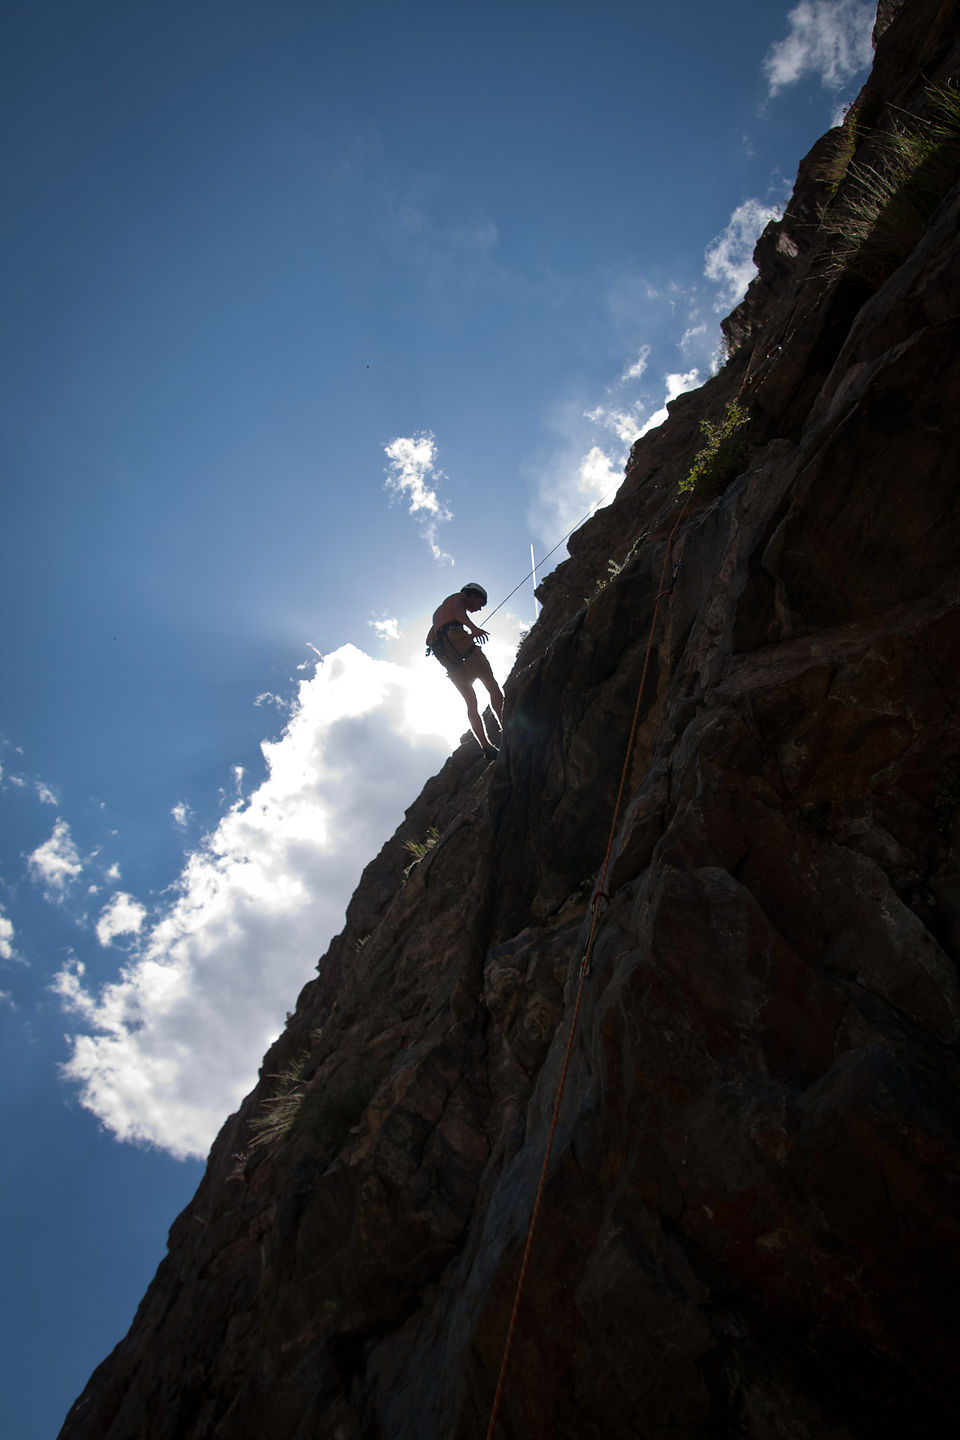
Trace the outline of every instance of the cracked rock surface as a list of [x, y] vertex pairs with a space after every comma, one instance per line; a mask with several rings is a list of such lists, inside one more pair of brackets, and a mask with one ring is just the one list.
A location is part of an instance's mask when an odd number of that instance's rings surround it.
[[[828, 271], [822, 140], [802, 164], [794, 201], [758, 246], [759, 276], [727, 327], [737, 353], [702, 390], [679, 397], [666, 424], [635, 444], [618, 498], [571, 539], [571, 557], [541, 585], [542, 613], [508, 681], [504, 750], [490, 767], [465, 743], [411, 806], [403, 825], [364, 872], [345, 922], [263, 1065], [260, 1083], [215, 1141], [206, 1174], [125, 1339], [95, 1373], [65, 1421], [61, 1440], [473, 1440], [486, 1432], [587, 935], [665, 558], [683, 561], [673, 593], [661, 602], [593, 953], [496, 1432], [512, 1439], [828, 1440], [953, 1433], [960, 1418], [958, 1287], [960, 1280], [960, 873], [960, 433], [960, 193], [954, 184], [916, 247], [873, 289]], [[876, 64], [860, 112], [917, 104], [924, 84], [960, 74], [960, 20], [955, 2], [881, 5]], [[742, 463], [679, 507], [704, 417], [716, 422], [738, 393], [752, 411]], [[256, 1146], [250, 1124], [285, 1086], [292, 1116], [287, 1132]], [[403, 843], [434, 828], [440, 837], [413, 868]]]

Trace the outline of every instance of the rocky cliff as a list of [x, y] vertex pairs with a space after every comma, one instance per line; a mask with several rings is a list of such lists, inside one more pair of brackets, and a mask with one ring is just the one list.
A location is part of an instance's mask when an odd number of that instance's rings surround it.
[[[508, 682], [504, 751], [488, 769], [466, 742], [428, 785], [362, 879], [345, 921], [239, 1113], [228, 1120], [129, 1334], [98, 1370], [64, 1422], [63, 1440], [469, 1440], [486, 1435], [578, 987], [583, 994], [495, 1429], [498, 1437], [823, 1439], [956, 1433], [958, 1389], [960, 904], [960, 524], [960, 277], [958, 147], [944, 84], [960, 74], [960, 16], [955, 0], [881, 4], [875, 70], [849, 117], [804, 159], [789, 212], [759, 242], [759, 276], [726, 327], [731, 358], [704, 388], [673, 403], [668, 423], [635, 444], [619, 496], [570, 541], [571, 556], [542, 586], [543, 611]], [[615, 813], [605, 900], [594, 898]], [[894, 177], [879, 201], [867, 194], [870, 171]], [[636, 701], [656, 609], [645, 686]]]

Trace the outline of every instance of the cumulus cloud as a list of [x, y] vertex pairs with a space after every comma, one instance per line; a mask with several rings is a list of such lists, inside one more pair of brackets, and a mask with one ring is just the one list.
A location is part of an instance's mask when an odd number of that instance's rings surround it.
[[669, 373], [664, 377], [665, 393], [663, 405], [648, 418], [639, 433], [642, 436], [665, 422], [668, 417], [667, 405], [681, 394], [696, 388], [702, 383], [699, 370], [693, 368], [686, 372]]
[[[402, 817], [404, 809], [467, 728], [462, 700], [435, 661], [424, 659], [419, 639], [400, 642], [401, 662], [375, 659], [349, 644], [323, 657], [299, 685], [280, 739], [262, 743], [267, 778], [245, 799], [237, 799], [212, 832], [186, 856], [179, 880], [158, 912], [134, 931], [138, 902], [107, 910], [135, 938], [118, 977], [97, 989], [76, 958], [62, 968], [53, 987], [78, 1022], [64, 1076], [80, 1087], [81, 1100], [119, 1139], [154, 1144], [180, 1156], [204, 1154], [221, 1122], [255, 1081], [257, 1061], [279, 1030], [327, 937], [341, 928], [344, 908], [364, 866]], [[510, 668], [519, 625], [501, 610], [487, 653], [499, 678]], [[425, 633], [430, 619], [423, 615], [415, 634]]]
[[58, 802], [56, 797], [49, 787], [38, 779], [35, 783], [36, 792], [40, 803], [56, 806]]
[[593, 446], [581, 462], [579, 469], [579, 488], [582, 495], [591, 502], [597, 504], [608, 495], [612, 488], [619, 486], [623, 477], [623, 462], [618, 463], [598, 446]]
[[440, 548], [437, 539], [439, 527], [453, 519], [452, 513], [439, 498], [435, 483], [445, 478], [444, 473], [437, 465], [437, 447], [433, 432], [416, 432], [412, 437], [396, 437], [384, 447], [389, 463], [385, 488], [390, 493], [408, 502], [409, 513], [417, 517], [423, 534], [436, 560], [453, 564], [452, 558]]
[[818, 78], [823, 88], [839, 91], [872, 64], [871, 35], [877, 8], [876, 3], [865, 3], [861, 0], [803, 0], [788, 14], [789, 34], [772, 46], [762, 62], [770, 96], [806, 77]]
[[367, 624], [373, 628], [378, 639], [382, 641], [400, 639], [401, 633], [397, 619], [384, 615], [378, 619], [368, 620]]
[[82, 870], [82, 863], [66, 821], [58, 817], [49, 839], [36, 848], [27, 858], [28, 873], [33, 880], [42, 886], [46, 898], [53, 901], [60, 901], [64, 899], [72, 882], [78, 878]]
[[770, 221], [779, 219], [783, 212], [782, 206], [768, 204], [749, 198], [736, 208], [723, 232], [712, 241], [705, 251], [705, 276], [721, 288], [715, 308], [724, 309], [736, 305], [743, 297], [750, 282], [757, 272], [752, 257], [759, 236]]
[[95, 928], [97, 938], [102, 946], [108, 946], [116, 936], [124, 934], [136, 934], [140, 932], [147, 912], [143, 906], [132, 896], [124, 892], [117, 892], [101, 913]]
[[0, 910], [0, 958], [9, 961], [15, 959], [14, 939], [15, 933], [13, 924], [4, 913]]

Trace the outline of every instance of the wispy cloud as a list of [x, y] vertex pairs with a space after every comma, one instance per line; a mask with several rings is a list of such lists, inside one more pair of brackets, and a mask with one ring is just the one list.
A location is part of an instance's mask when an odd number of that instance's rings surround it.
[[705, 252], [705, 276], [720, 288], [714, 308], [718, 311], [726, 310], [740, 302], [757, 271], [752, 256], [758, 239], [768, 223], [781, 217], [784, 206], [748, 198], [735, 209], [725, 229], [710, 243]]
[[[546, 456], [526, 466], [526, 478], [533, 494], [527, 512], [527, 523], [542, 552], [554, 548], [564, 535], [595, 510], [602, 499], [611, 499], [622, 478], [622, 445], [598, 444], [595, 435], [596, 420], [586, 414], [582, 405], [575, 398], [556, 403], [546, 419], [552, 442]], [[562, 553], [553, 557], [553, 564], [559, 563]]]
[[264, 691], [256, 696], [253, 703], [256, 708], [262, 708], [271, 706], [282, 712], [286, 710], [288, 701], [285, 698], [271, 691]]
[[[611, 277], [605, 298], [609, 324], [629, 355], [638, 335], [645, 340], [601, 394], [587, 397], [579, 409], [568, 400], [558, 403], [544, 422], [556, 433], [552, 452], [527, 466], [533, 497], [527, 516], [531, 531], [549, 550], [583, 515], [585, 501], [615, 488], [632, 443], [668, 419], [667, 405], [681, 393], [698, 387], [722, 364], [722, 339], [718, 318], [739, 303], [756, 272], [752, 254], [766, 225], [782, 216], [787, 198], [787, 184], [774, 177], [765, 199], [747, 198], [734, 209], [726, 226], [705, 248], [703, 278], [699, 283], [625, 270]], [[769, 50], [763, 68], [771, 94], [804, 77], [817, 76], [826, 88], [839, 88], [871, 64], [871, 32], [876, 6], [863, 0], [801, 0], [789, 13], [789, 35]]]
[[[617, 493], [632, 443], [667, 418], [666, 404], [683, 391], [698, 386], [713, 368], [720, 335], [710, 340], [710, 326], [699, 318], [704, 294], [670, 285], [655, 289], [641, 277], [619, 278], [610, 305], [619, 311], [640, 309], [639, 326], [646, 312], [650, 329], [674, 331], [669, 343], [644, 344], [606, 388], [600, 401], [587, 408], [568, 400], [555, 406], [548, 420], [555, 439], [551, 456], [530, 473], [534, 497], [526, 516], [532, 533], [550, 551], [565, 533]], [[658, 371], [653, 357], [672, 353], [684, 368]], [[606, 432], [599, 440], [596, 431]]]
[[803, 78], [815, 77], [825, 89], [840, 90], [872, 64], [871, 37], [877, 6], [860, 0], [803, 0], [788, 14], [789, 32], [785, 38], [773, 45], [762, 63], [770, 97]]
[[[467, 727], [462, 701], [435, 661], [424, 658], [419, 637], [430, 623], [425, 615], [401, 646], [401, 663], [372, 658], [349, 644], [324, 656], [300, 682], [282, 736], [262, 745], [267, 777], [246, 799], [237, 799], [210, 834], [187, 855], [178, 883], [150, 922], [134, 897], [116, 897], [101, 917], [105, 931], [132, 935], [130, 955], [114, 981], [98, 988], [76, 958], [62, 968], [53, 987], [77, 1021], [64, 1076], [80, 1087], [82, 1101], [119, 1139], [154, 1144], [178, 1155], [203, 1155], [225, 1116], [254, 1082], [257, 1059], [276, 1036], [324, 941], [341, 927], [344, 909], [364, 865], [403, 816], [404, 808]], [[517, 640], [517, 624], [501, 611], [487, 652], [498, 676], [506, 675]]]
[[397, 437], [383, 447], [389, 461], [385, 490], [407, 502], [410, 514], [418, 518], [423, 535], [430, 547], [436, 561], [453, 564], [453, 559], [440, 548], [437, 537], [440, 526], [452, 520], [453, 514], [439, 498], [437, 484], [446, 477], [437, 464], [437, 447], [434, 433], [422, 430], [409, 437]]
[[650, 345], [645, 345], [641, 349], [636, 360], [623, 371], [620, 378], [622, 383], [641, 378], [647, 370], [651, 349]]
[[365, 226], [375, 228], [398, 262], [415, 270], [431, 286], [470, 288], [484, 280], [496, 280], [499, 229], [492, 217], [464, 211], [456, 189], [442, 174], [400, 170], [382, 135], [371, 128], [330, 135], [322, 162], [339, 205], [366, 213]]
[[640, 433], [648, 407], [644, 401], [640, 401], [634, 406], [599, 405], [590, 411], [584, 412], [584, 418], [612, 432], [624, 446], [629, 446]]
[[707, 333], [707, 327], [706, 323], [700, 323], [685, 330], [678, 344], [682, 350], [687, 351], [691, 346], [700, 341], [701, 337], [705, 337]]
[[177, 827], [185, 831], [188, 827], [193, 814], [190, 805], [185, 801], [179, 801], [171, 809], [170, 813]]
[[124, 892], [118, 892], [102, 911], [95, 927], [97, 938], [102, 946], [108, 946], [116, 936], [124, 934], [139, 934], [147, 913], [145, 908], [132, 896]]
[[72, 882], [78, 878], [83, 868], [81, 859], [66, 821], [59, 817], [55, 823], [51, 836], [27, 856], [28, 872], [32, 880], [41, 885], [47, 899], [58, 902], [64, 899]]

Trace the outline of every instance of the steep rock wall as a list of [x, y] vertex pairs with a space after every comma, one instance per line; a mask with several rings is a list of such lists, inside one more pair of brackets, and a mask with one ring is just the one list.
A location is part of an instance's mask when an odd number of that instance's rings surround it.
[[[728, 325], [734, 357], [705, 388], [674, 403], [668, 423], [636, 444], [618, 498], [571, 539], [571, 557], [541, 587], [544, 610], [507, 684], [506, 746], [489, 769], [466, 743], [428, 785], [364, 876], [335, 939], [239, 1113], [227, 1122], [131, 1330], [69, 1413], [63, 1440], [310, 1440], [322, 1436], [473, 1440], [486, 1432], [587, 933], [681, 481], [701, 443], [700, 418], [717, 421], [736, 394], [752, 409], [739, 471], [697, 491], [682, 515], [669, 560], [683, 565], [659, 616], [597, 936], [496, 1431], [507, 1437], [802, 1437], [814, 1440], [951, 1432], [958, 1418], [958, 1280], [960, 841], [960, 547], [957, 406], [960, 395], [958, 186], [948, 189], [920, 243], [873, 287], [830, 269], [830, 232], [819, 225], [836, 187], [836, 131], [806, 157], [788, 214], [757, 247], [761, 274]], [[955, 3], [884, 5], [876, 68], [858, 106], [880, 123], [885, 101], [920, 107], [924, 85], [960, 71], [960, 27]], [[440, 836], [412, 869], [405, 840], [425, 841], [432, 826]], [[256, 1124], [273, 1114], [278, 1133], [257, 1145]]]

